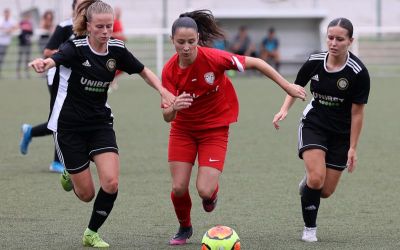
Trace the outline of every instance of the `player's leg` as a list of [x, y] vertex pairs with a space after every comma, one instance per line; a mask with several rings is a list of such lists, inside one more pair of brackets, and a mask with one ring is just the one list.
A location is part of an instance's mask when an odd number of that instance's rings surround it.
[[219, 187], [218, 185], [220, 176], [223, 170], [227, 149], [229, 130], [229, 126], [216, 128], [205, 131], [198, 132], [197, 136], [199, 143], [198, 155], [199, 167], [196, 185], [199, 195], [203, 200], [202, 204], [205, 211], [210, 212], [216, 208]]
[[328, 146], [329, 149], [326, 154], [326, 160], [327, 172], [324, 185], [321, 196], [323, 198], [327, 198], [331, 196], [334, 192], [338, 184], [343, 171], [346, 167], [347, 159], [347, 155], [350, 145], [350, 135], [331, 135]]
[[303, 152], [303, 159], [305, 164], [306, 170], [307, 179], [306, 183], [301, 200], [303, 218], [305, 225], [303, 233], [302, 240], [308, 242], [312, 242], [317, 241], [316, 235], [316, 231], [317, 225], [316, 223], [320, 201], [321, 194], [325, 179], [326, 172], [325, 161], [325, 151], [318, 149], [310, 149]]
[[94, 203], [91, 217], [87, 228], [84, 233], [82, 241], [84, 246], [101, 247], [108, 247], [109, 245], [99, 236], [98, 231], [107, 219], [111, 212], [118, 194], [119, 172], [119, 157], [117, 153], [113, 152], [106, 152], [93, 156], [93, 159], [96, 165], [101, 187], [98, 192]]
[[98, 233], [99, 228], [104, 224], [111, 212], [118, 194], [119, 174], [119, 164], [118, 147], [116, 141], [115, 133], [111, 126], [106, 128], [94, 130], [86, 133], [87, 137], [89, 151], [88, 156], [95, 163], [99, 177], [100, 187], [93, 205], [91, 217], [87, 228], [84, 233], [82, 240], [84, 246], [101, 247], [109, 247], [108, 243], [101, 239]]
[[187, 239], [189, 239], [193, 232], [191, 221], [191, 209], [192, 205], [191, 198], [189, 192], [189, 186], [191, 173], [193, 165], [192, 163], [184, 162], [178, 162], [174, 161], [169, 163], [172, 180], [171, 200], [173, 204], [175, 213], [180, 225], [177, 233], [171, 238], [169, 243], [172, 245], [181, 245], [186, 243]]
[[171, 201], [172, 201], [176, 215], [180, 225], [177, 233], [170, 239], [169, 244], [174, 245], [181, 245], [186, 243], [187, 239], [189, 239], [193, 232], [190, 215], [192, 204], [189, 191], [189, 185], [192, 168], [197, 154], [197, 146], [195, 141], [190, 132], [177, 129], [171, 128], [169, 141], [168, 158], [172, 181]]
[[203, 209], [207, 212], [212, 212], [215, 208], [217, 204], [219, 187], [219, 178], [221, 174], [220, 170], [212, 167], [204, 166], [199, 166], [196, 184], [199, 195], [202, 199]]
[[301, 201], [302, 213], [305, 226], [303, 231], [302, 240], [308, 242], [313, 242], [317, 241], [316, 233], [317, 225], [316, 223], [321, 196], [321, 192], [325, 181], [326, 171], [326, 164], [325, 160], [327, 147], [327, 143], [326, 134], [318, 128], [306, 123], [301, 122], [299, 128], [299, 157], [303, 159], [304, 161], [306, 173], [306, 182], [301, 197]]
[[324, 185], [322, 189], [321, 196], [321, 198], [327, 198], [331, 196], [335, 191], [340, 179], [342, 173], [343, 172], [335, 169], [327, 168], [326, 171], [326, 175]]

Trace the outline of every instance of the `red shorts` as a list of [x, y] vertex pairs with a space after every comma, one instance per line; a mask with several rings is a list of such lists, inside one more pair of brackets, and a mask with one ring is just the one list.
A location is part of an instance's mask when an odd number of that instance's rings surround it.
[[221, 127], [197, 131], [187, 131], [174, 128], [171, 128], [169, 140], [168, 155], [168, 161], [188, 162], [194, 164], [196, 157], [198, 157], [198, 163], [199, 167], [204, 166], [211, 167], [220, 170], [222, 173], [227, 149], [229, 130], [228, 126], [225, 127]]

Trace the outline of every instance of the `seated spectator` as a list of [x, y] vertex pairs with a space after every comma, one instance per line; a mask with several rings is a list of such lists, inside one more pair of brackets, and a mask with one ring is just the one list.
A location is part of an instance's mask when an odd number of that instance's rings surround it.
[[241, 26], [238, 33], [235, 37], [230, 47], [231, 52], [237, 54], [247, 56], [251, 56], [255, 57], [256, 55], [255, 50], [256, 52], [255, 47], [250, 38], [247, 31], [247, 27], [245, 26]]
[[270, 60], [272, 60], [274, 64], [277, 71], [279, 71], [280, 63], [279, 45], [279, 41], [276, 37], [275, 34], [275, 30], [272, 26], [268, 31], [268, 35], [263, 39], [261, 44], [260, 47], [260, 58], [267, 62]]

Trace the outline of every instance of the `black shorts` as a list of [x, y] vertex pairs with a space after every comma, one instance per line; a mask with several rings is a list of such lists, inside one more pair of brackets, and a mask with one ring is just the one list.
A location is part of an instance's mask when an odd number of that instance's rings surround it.
[[309, 149], [321, 149], [325, 151], [326, 155], [325, 159], [326, 167], [334, 169], [341, 171], [346, 168], [348, 152], [350, 145], [350, 134], [334, 134], [330, 132], [312, 124], [305, 122], [303, 119], [300, 123], [298, 133], [298, 154], [301, 159], [303, 159], [302, 156], [303, 152]]
[[93, 156], [107, 152], [113, 152], [118, 153], [118, 147], [116, 142], [115, 131], [111, 128], [105, 128], [101, 129], [97, 129], [90, 131], [67, 131], [69, 132], [62, 131], [54, 132], [53, 134], [58, 156], [65, 167], [68, 173], [73, 174], [81, 172], [89, 167], [90, 161], [93, 161]]

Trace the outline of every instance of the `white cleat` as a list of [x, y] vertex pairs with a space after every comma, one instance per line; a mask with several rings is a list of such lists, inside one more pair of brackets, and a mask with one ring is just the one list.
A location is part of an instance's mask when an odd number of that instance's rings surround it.
[[316, 236], [317, 231], [317, 227], [310, 228], [308, 227], [304, 227], [303, 233], [302, 236], [302, 241], [307, 242], [317, 242], [318, 240]]

